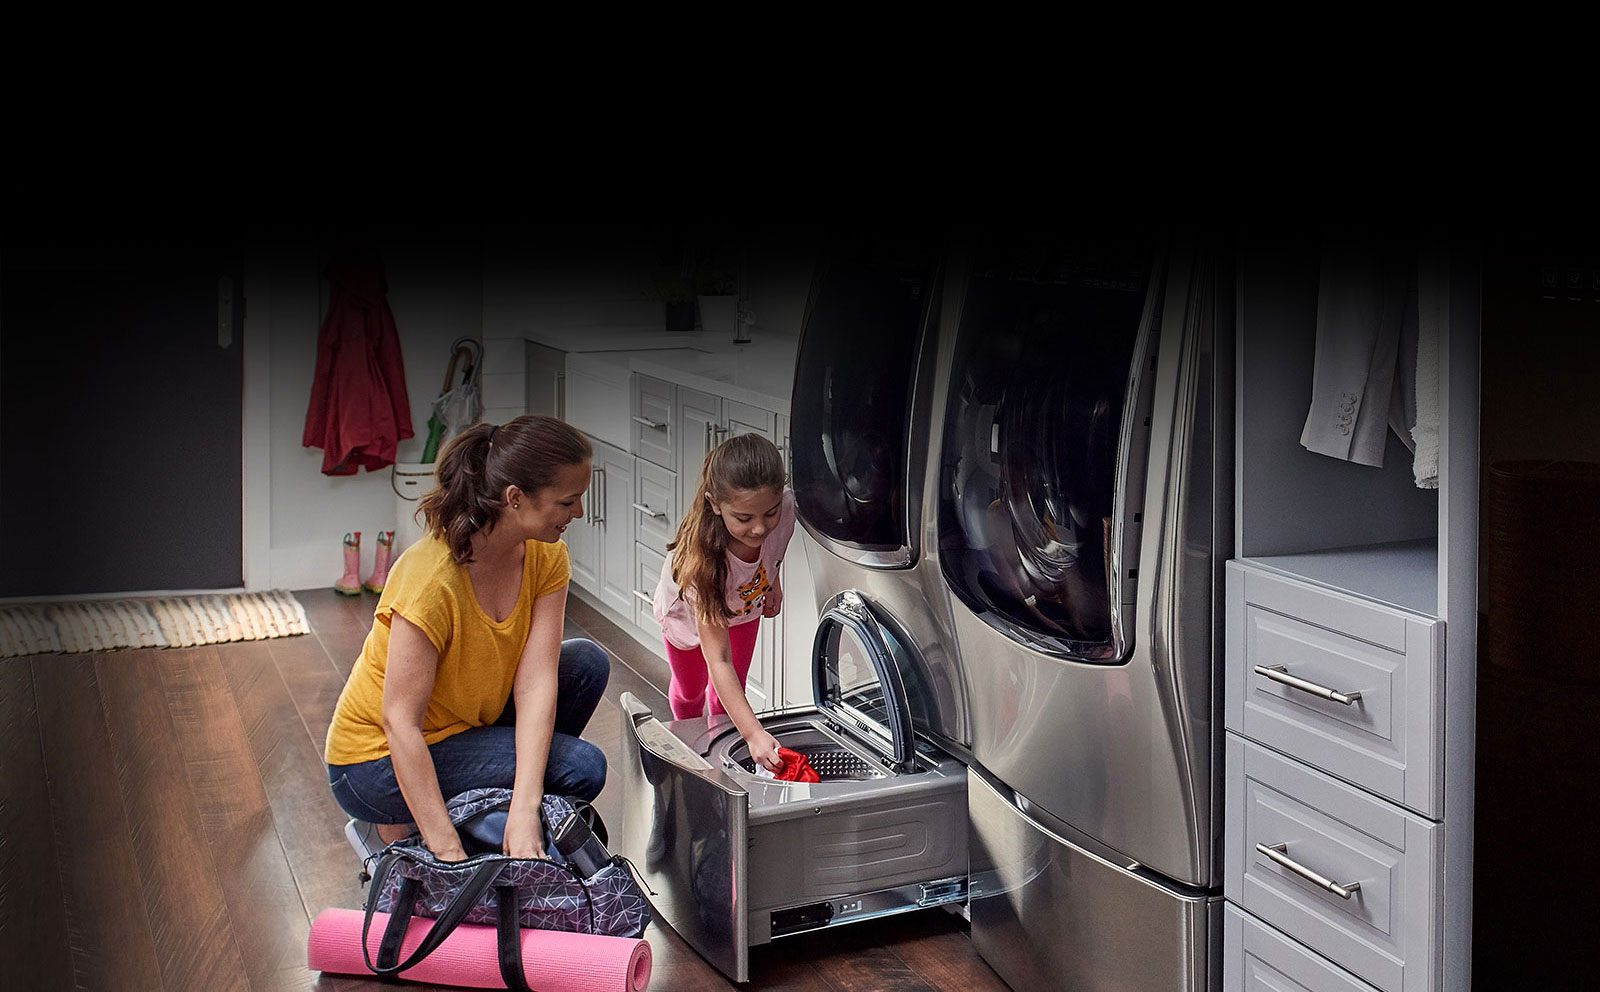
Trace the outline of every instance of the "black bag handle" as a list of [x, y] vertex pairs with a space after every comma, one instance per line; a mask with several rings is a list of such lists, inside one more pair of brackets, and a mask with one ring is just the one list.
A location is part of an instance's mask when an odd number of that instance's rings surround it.
[[527, 982], [522, 962], [520, 938], [521, 929], [519, 916], [520, 902], [516, 887], [511, 885], [498, 885], [496, 889], [498, 909], [497, 920], [497, 939], [500, 974], [507, 988], [513, 992], [533, 992]]
[[424, 940], [404, 963], [394, 964], [409, 926], [415, 900], [416, 880], [402, 876], [397, 902], [392, 908], [389, 922], [379, 946], [378, 962], [374, 965], [368, 945], [370, 929], [379, 895], [395, 861], [401, 856], [398, 852], [388, 852], [380, 859], [368, 895], [362, 937], [362, 949], [367, 966], [376, 975], [391, 977], [414, 966], [435, 950], [460, 923], [506, 865], [503, 859], [488, 860], [477, 866], [470, 877], [435, 920]]

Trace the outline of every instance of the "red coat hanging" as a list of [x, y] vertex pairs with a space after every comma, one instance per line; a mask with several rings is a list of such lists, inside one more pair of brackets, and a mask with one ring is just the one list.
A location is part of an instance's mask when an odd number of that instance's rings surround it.
[[351, 475], [364, 465], [370, 472], [395, 462], [398, 441], [414, 436], [398, 335], [386, 295], [386, 282], [380, 260], [370, 255], [353, 255], [330, 262], [326, 274], [333, 285], [328, 308], [319, 335], [317, 364], [303, 436], [303, 446], [322, 448], [325, 452], [321, 471], [327, 475]]

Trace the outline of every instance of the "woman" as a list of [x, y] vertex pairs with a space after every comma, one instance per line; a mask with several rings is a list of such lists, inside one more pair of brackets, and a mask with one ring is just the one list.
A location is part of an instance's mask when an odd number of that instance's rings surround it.
[[592, 801], [605, 783], [605, 757], [597, 747], [579, 738], [609, 679], [609, 660], [592, 640], [561, 640], [570, 565], [562, 531], [583, 512], [581, 500], [589, 482], [592, 447], [580, 432], [558, 419], [530, 414], [496, 427], [478, 423], [450, 441], [439, 458], [437, 486], [421, 500], [428, 533], [395, 562], [375, 611], [372, 628], [339, 699], [324, 747], [331, 786], [339, 805], [354, 818], [375, 824], [385, 844], [417, 832], [440, 861], [466, 858], [445, 806], [445, 797], [479, 786], [513, 789], [502, 850], [515, 858], [544, 856], [539, 810], [545, 791]]

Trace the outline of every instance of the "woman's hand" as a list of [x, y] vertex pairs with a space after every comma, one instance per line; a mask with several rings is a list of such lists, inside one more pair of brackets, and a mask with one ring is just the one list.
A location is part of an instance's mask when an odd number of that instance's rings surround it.
[[[510, 857], [519, 858], [541, 858], [546, 857], [542, 842], [542, 830], [537, 812], [531, 815], [519, 815], [514, 811], [508, 818], [503, 840], [502, 852]], [[533, 807], [536, 811], [541, 804], [535, 801]]]
[[779, 745], [775, 738], [763, 729], [759, 729], [744, 738], [752, 757], [761, 765], [774, 772], [782, 770], [783, 762], [777, 752]]
[[466, 860], [467, 856], [457, 837], [453, 841], [445, 842], [437, 846], [433, 845], [428, 845], [430, 851], [437, 860], [443, 862], [458, 862]]

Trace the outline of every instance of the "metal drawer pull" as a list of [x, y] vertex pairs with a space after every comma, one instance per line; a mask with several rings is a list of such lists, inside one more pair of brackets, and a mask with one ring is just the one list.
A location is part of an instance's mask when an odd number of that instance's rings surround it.
[[1257, 843], [1255, 847], [1256, 851], [1266, 856], [1277, 864], [1291, 871], [1318, 886], [1346, 900], [1350, 899], [1354, 893], [1360, 889], [1360, 882], [1353, 882], [1342, 885], [1327, 878], [1289, 858], [1286, 853], [1287, 843], [1268, 845]]
[[666, 428], [667, 424], [650, 420], [642, 416], [633, 416], [632, 421], [651, 429], [662, 429]]
[[647, 505], [636, 502], [632, 504], [632, 508], [653, 518], [666, 518], [667, 512], [653, 509]]
[[1362, 693], [1358, 691], [1341, 692], [1289, 675], [1286, 666], [1259, 666], [1254, 666], [1255, 673], [1296, 689], [1345, 705], [1349, 705], [1362, 698]]
[[653, 606], [653, 597], [650, 595], [638, 590], [632, 590], [632, 594], [643, 602]]

